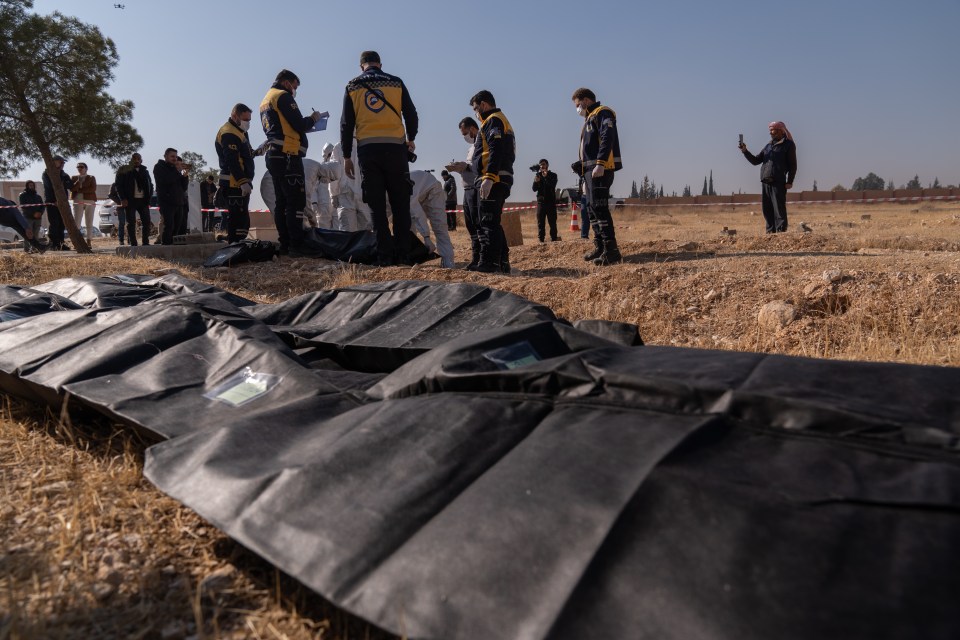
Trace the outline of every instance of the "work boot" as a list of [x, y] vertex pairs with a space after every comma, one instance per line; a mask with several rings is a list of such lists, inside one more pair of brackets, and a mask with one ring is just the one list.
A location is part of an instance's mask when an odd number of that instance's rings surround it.
[[593, 261], [596, 266], [606, 266], [622, 262], [622, 256], [618, 248], [616, 241], [614, 240], [605, 243], [604, 251], [596, 258]]
[[501, 272], [501, 265], [488, 262], [480, 262], [472, 271], [484, 273], [496, 273]]
[[500, 272], [506, 274], [512, 273], [511, 272], [511, 267], [509, 262], [507, 261], [502, 261], [500, 264]]
[[583, 259], [588, 262], [593, 261], [600, 257], [604, 252], [604, 243], [598, 236], [594, 236], [594, 244], [595, 246], [593, 250], [584, 254]]
[[471, 253], [472, 255], [470, 263], [464, 268], [467, 270], [471, 270], [476, 266], [479, 261], [480, 251], [480, 245], [478, 237], [475, 235], [471, 235]]

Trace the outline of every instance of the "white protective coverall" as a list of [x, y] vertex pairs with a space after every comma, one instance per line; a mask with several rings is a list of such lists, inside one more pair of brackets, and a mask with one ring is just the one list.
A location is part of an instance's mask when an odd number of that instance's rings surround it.
[[[454, 250], [449, 234], [445, 209], [446, 196], [441, 182], [430, 172], [417, 170], [410, 172], [410, 177], [414, 184], [410, 205], [411, 219], [414, 227], [423, 238], [428, 249], [437, 253], [441, 258], [441, 267], [454, 268]], [[433, 233], [435, 241], [431, 240], [428, 224]]]
[[341, 146], [338, 142], [333, 151], [333, 157], [341, 166], [341, 176], [338, 182], [338, 197], [337, 218], [339, 230], [344, 231], [373, 230], [371, 209], [362, 201], [361, 186], [361, 176], [358, 168], [353, 179], [342, 172], [343, 159]]
[[323, 146], [323, 162], [319, 163], [316, 190], [314, 194], [308, 193], [308, 201], [312, 197], [316, 203], [317, 215], [316, 219], [318, 227], [324, 229], [338, 229], [339, 225], [335, 215], [335, 210], [331, 201], [334, 189], [342, 175], [343, 171], [342, 165], [333, 158], [334, 145], [328, 142]]
[[[304, 157], [303, 163], [305, 178], [306, 205], [304, 215], [305, 224], [313, 225], [318, 218], [319, 207], [317, 193], [320, 186], [321, 174], [325, 171], [330, 172], [332, 168], [324, 170], [320, 162]], [[276, 203], [276, 197], [272, 178], [269, 172], [265, 172], [260, 184], [260, 193], [263, 200], [272, 213]]]

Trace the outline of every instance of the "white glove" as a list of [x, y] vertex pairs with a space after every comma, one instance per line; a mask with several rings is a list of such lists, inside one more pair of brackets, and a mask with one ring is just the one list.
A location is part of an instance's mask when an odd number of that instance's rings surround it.
[[591, 174], [593, 178], [600, 178], [604, 175], [604, 171], [605, 171], [604, 167], [600, 165], [596, 165], [593, 170]]
[[240, 186], [241, 193], [244, 198], [250, 195], [252, 191], [252, 185], [248, 182]]
[[480, 190], [480, 198], [484, 200], [488, 199], [495, 181], [489, 178], [485, 178], [481, 183]]

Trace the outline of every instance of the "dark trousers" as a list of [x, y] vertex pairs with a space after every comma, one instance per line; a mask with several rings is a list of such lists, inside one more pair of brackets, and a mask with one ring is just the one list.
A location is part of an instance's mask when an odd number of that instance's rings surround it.
[[270, 151], [266, 157], [266, 166], [273, 182], [276, 201], [273, 213], [281, 249], [303, 246], [304, 241], [303, 222], [304, 210], [306, 206], [305, 179], [302, 157], [283, 153], [278, 151]]
[[556, 203], [537, 202], [537, 211], [538, 239], [542, 243], [545, 239], [546, 224], [549, 224], [550, 234], [550, 238], [555, 241], [559, 239], [557, 227], [557, 210]]
[[594, 179], [591, 173], [585, 174], [584, 185], [590, 219], [595, 238], [605, 243], [616, 243], [616, 236], [611, 213], [609, 207], [609, 189], [614, 180], [614, 171], [606, 171], [600, 179]]
[[472, 241], [476, 239], [478, 225], [477, 221], [478, 193], [476, 189], [465, 189], [463, 201], [464, 223]]
[[455, 200], [445, 202], [445, 208], [447, 219], [448, 230], [456, 230], [457, 226], [457, 216], [456, 211], [457, 207], [457, 203]]
[[118, 221], [117, 227], [119, 243], [122, 244], [124, 243], [126, 227], [126, 211], [124, 207], [118, 206], [115, 209]]
[[132, 246], [137, 246], [136, 228], [136, 223], [139, 216], [141, 224], [141, 234], [143, 247], [149, 245], [149, 238], [151, 223], [149, 208], [149, 201], [144, 198], [135, 198], [128, 200], [127, 213], [127, 224], [129, 244]]
[[163, 228], [161, 244], [166, 245], [172, 245], [174, 236], [179, 226], [182, 213], [182, 205], [178, 204], [173, 204], [159, 203], [159, 209], [163, 224]]
[[488, 264], [499, 266], [509, 263], [509, 250], [502, 225], [502, 214], [504, 203], [510, 193], [510, 186], [500, 182], [493, 184], [488, 200], [479, 200], [478, 213], [478, 239], [480, 247], [480, 265]]
[[766, 233], [787, 232], [786, 187], [783, 185], [777, 185], [762, 183], [762, 210], [766, 225]]
[[181, 209], [177, 221], [176, 235], [184, 235], [188, 233], [188, 226], [189, 204], [185, 202], [181, 207]]
[[46, 210], [48, 221], [48, 233], [49, 243], [51, 247], [56, 248], [63, 246], [64, 240], [65, 227], [63, 221], [59, 208], [55, 205], [47, 205]]
[[591, 215], [589, 211], [589, 207], [585, 194], [582, 194], [580, 202], [580, 230], [582, 239], [589, 239], [591, 224]]
[[242, 196], [242, 192], [238, 189], [230, 189], [227, 200], [229, 215], [227, 229], [227, 241], [230, 243], [238, 242], [247, 237], [250, 224], [249, 207], [249, 196], [246, 197]]
[[[406, 144], [374, 143], [357, 148], [357, 157], [361, 175], [361, 188], [364, 202], [370, 207], [378, 244], [378, 252], [382, 261], [398, 260], [402, 262], [409, 259], [411, 218], [410, 213], [410, 198], [412, 193]], [[386, 213], [387, 198], [389, 201], [393, 218], [393, 231], [392, 236]]]

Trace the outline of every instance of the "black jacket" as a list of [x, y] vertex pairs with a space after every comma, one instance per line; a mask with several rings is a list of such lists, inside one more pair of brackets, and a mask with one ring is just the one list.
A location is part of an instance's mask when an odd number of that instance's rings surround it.
[[135, 185], [139, 184], [140, 189], [144, 195], [143, 198], [149, 201], [154, 191], [153, 183], [148, 169], [142, 164], [135, 168], [131, 166], [121, 168], [116, 174], [115, 183], [117, 187], [117, 191], [121, 199], [131, 201], [134, 197]]
[[[46, 170], [42, 173], [42, 181], [44, 189], [44, 198], [46, 202], [52, 204], [56, 202], [56, 196], [51, 179]], [[72, 184], [72, 180], [68, 174], [61, 169], [60, 175], [65, 197], [69, 200], [70, 197], [69, 192], [70, 187]]]
[[533, 189], [537, 194], [537, 201], [546, 204], [556, 204], [556, 186], [558, 179], [557, 174], [548, 170], [546, 176], [541, 175], [539, 172], [535, 175], [540, 176], [540, 180], [534, 180], [533, 185]]
[[188, 181], [187, 177], [180, 174], [175, 165], [169, 163], [160, 158], [153, 170], [159, 205], [180, 206], [186, 204], [186, 192]]
[[477, 175], [477, 182], [478, 186], [485, 178], [504, 184], [510, 188], [513, 184], [513, 165], [515, 160], [516, 146], [514, 131], [509, 122], [499, 108], [495, 108], [481, 115], [482, 123], [474, 145], [474, 152], [472, 169]]
[[21, 206], [21, 210], [25, 218], [29, 220], [39, 218], [44, 212], [43, 199], [40, 194], [35, 191], [24, 190], [19, 195], [19, 203]]
[[457, 200], [457, 192], [456, 181], [452, 175], [447, 175], [443, 180], [443, 187], [445, 194], [445, 204], [456, 204]]
[[761, 182], [778, 186], [783, 186], [788, 183], [793, 183], [796, 177], [797, 167], [796, 146], [794, 142], [784, 137], [780, 141], [768, 143], [760, 153], [756, 156], [747, 150], [742, 151], [744, 155], [749, 162], [754, 165], [762, 164], [761, 171]]
[[582, 171], [586, 173], [591, 172], [598, 164], [610, 171], [617, 171], [622, 168], [622, 164], [615, 112], [605, 105], [595, 102], [591, 107], [582, 130], [580, 159], [582, 163]]

